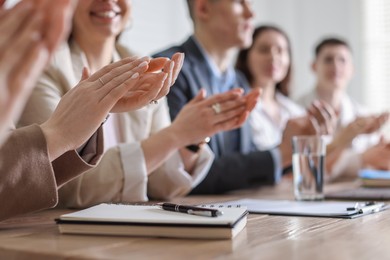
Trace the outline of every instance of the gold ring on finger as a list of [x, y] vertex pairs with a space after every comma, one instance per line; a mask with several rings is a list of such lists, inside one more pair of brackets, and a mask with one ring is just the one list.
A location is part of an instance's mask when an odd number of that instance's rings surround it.
[[104, 82], [100, 77], [99, 80], [102, 85], [103, 87], [105, 83]]

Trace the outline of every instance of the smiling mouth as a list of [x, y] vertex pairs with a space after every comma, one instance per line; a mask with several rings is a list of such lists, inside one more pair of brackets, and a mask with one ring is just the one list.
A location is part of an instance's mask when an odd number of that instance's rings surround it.
[[121, 13], [114, 12], [116, 11], [106, 11], [102, 12], [92, 12], [91, 14], [97, 17], [103, 18], [107, 18], [111, 19], [114, 18], [120, 14]]

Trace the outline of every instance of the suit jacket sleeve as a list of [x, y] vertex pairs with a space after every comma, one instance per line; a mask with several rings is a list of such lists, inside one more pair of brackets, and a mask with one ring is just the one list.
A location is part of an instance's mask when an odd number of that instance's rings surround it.
[[[70, 151], [60, 157], [51, 164], [48, 157], [46, 141], [41, 128], [37, 125], [30, 126], [13, 130], [0, 150], [0, 202], [1, 200], [0, 220], [28, 212], [54, 207], [58, 203], [57, 187], [76, 176], [82, 172], [93, 167], [93, 165], [86, 163], [76, 151]], [[101, 142], [95, 145], [101, 152], [102, 146]], [[96, 163], [99, 157], [97, 154], [91, 162]], [[98, 134], [97, 140], [101, 140], [100, 135]]]

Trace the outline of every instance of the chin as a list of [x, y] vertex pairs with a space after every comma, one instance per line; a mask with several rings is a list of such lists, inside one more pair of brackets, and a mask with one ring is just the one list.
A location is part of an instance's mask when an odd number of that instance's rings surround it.
[[248, 48], [250, 47], [252, 43], [252, 39], [250, 38], [248, 39], [241, 39], [241, 40], [238, 45], [239, 48]]

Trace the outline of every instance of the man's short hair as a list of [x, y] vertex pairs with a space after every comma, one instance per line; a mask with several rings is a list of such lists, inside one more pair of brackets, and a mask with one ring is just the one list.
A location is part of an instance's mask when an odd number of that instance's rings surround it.
[[341, 45], [347, 47], [351, 52], [351, 49], [349, 45], [345, 40], [338, 38], [325, 38], [319, 42], [315, 48], [315, 57], [317, 58], [320, 53], [322, 50], [324, 48], [328, 46], [334, 46]]

